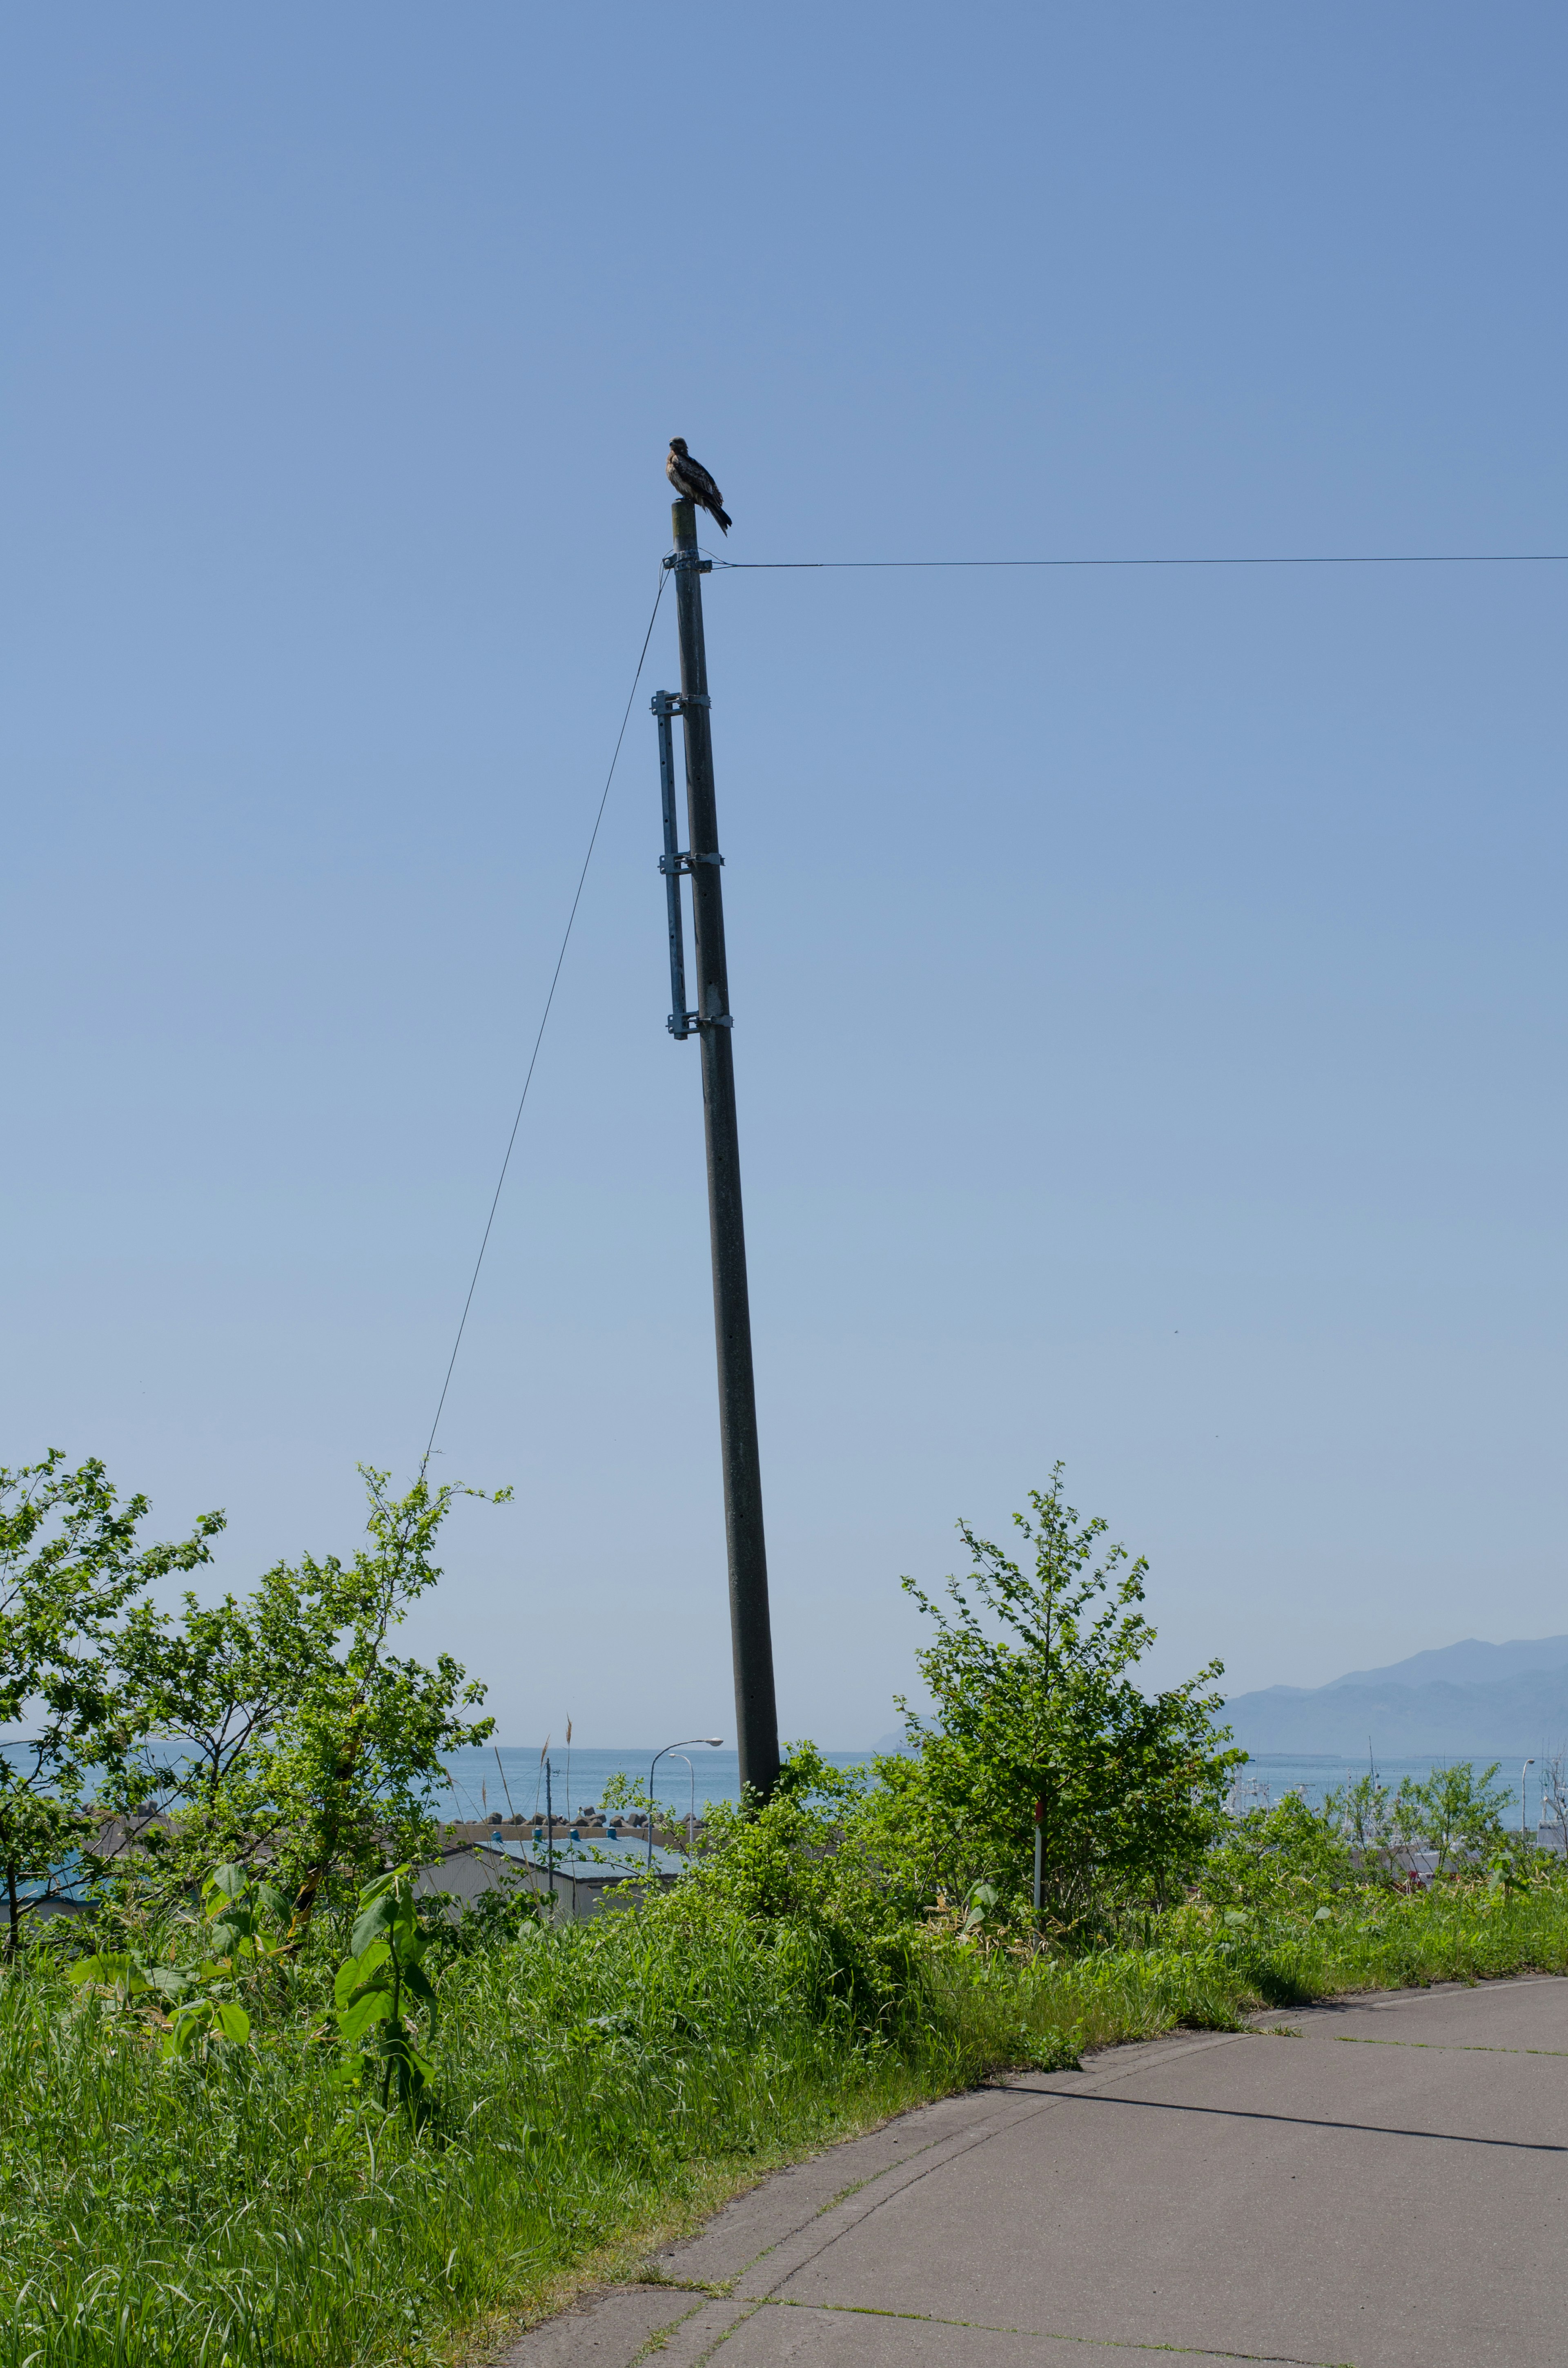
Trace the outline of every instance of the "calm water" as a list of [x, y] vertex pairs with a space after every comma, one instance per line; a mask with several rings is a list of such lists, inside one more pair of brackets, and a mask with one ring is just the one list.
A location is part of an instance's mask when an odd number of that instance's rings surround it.
[[[494, 1810], [528, 1816], [542, 1813], [546, 1802], [540, 1747], [501, 1747], [498, 1753], [490, 1747], [453, 1754], [446, 1760], [451, 1784], [451, 1805], [437, 1804], [438, 1815], [481, 1819]], [[556, 1815], [574, 1815], [584, 1807], [603, 1805], [603, 1788], [609, 1778], [620, 1773], [645, 1789], [655, 1746], [647, 1749], [573, 1748], [551, 1746], [551, 1793]], [[709, 1803], [739, 1797], [738, 1755], [734, 1749], [710, 1749], [698, 1745], [683, 1759], [670, 1753], [660, 1759], [654, 1782], [657, 1799], [677, 1816], [688, 1811], [694, 1799], [699, 1816]], [[870, 1753], [824, 1754], [833, 1765], [844, 1767], [864, 1764]]]
[[[1327, 1792], [1345, 1787], [1368, 1772], [1369, 1760], [1321, 1756], [1254, 1755], [1241, 1772], [1243, 1805], [1249, 1805], [1248, 1787], [1256, 1787], [1252, 1800], [1277, 1803], [1289, 1792], [1299, 1790], [1310, 1805], [1320, 1806]], [[1436, 1767], [1453, 1763], [1451, 1758], [1438, 1760], [1428, 1758], [1380, 1758], [1375, 1763], [1379, 1781], [1394, 1790], [1406, 1774], [1425, 1782]], [[1494, 1782], [1509, 1793], [1513, 1806], [1506, 1822], [1519, 1822], [1521, 1763], [1518, 1759], [1500, 1763]], [[1533, 1829], [1540, 1805], [1540, 1765], [1528, 1770], [1525, 1810], [1527, 1825]], [[1486, 1759], [1475, 1762], [1478, 1776], [1490, 1763]]]
[[[438, 1814], [480, 1819], [494, 1810], [530, 1816], [544, 1810], [544, 1782], [540, 1747], [502, 1747], [498, 1756], [490, 1747], [455, 1754], [448, 1760], [452, 1793]], [[1368, 1769], [1366, 1759], [1259, 1754], [1241, 1771], [1244, 1800], [1278, 1802], [1286, 1793], [1300, 1790], [1310, 1804], [1319, 1806], [1327, 1793], [1353, 1782]], [[603, 1787], [610, 1776], [622, 1773], [645, 1787], [653, 1750], [574, 1748], [570, 1753], [551, 1747], [553, 1804], [559, 1816], [602, 1804]], [[695, 1804], [699, 1816], [708, 1803], [738, 1797], [738, 1757], [734, 1750], [696, 1747], [682, 1759], [669, 1753], [660, 1760], [654, 1783], [658, 1800], [678, 1816]], [[1439, 1763], [1428, 1758], [1379, 1759], [1379, 1779], [1394, 1788], [1407, 1773], [1424, 1781]], [[1519, 1762], [1503, 1763], [1496, 1782], [1511, 1790], [1513, 1822], [1519, 1816]], [[1540, 1806], [1539, 1768], [1528, 1775], [1527, 1818], [1532, 1827]], [[869, 1752], [824, 1754], [835, 1767], [864, 1765], [873, 1755]]]

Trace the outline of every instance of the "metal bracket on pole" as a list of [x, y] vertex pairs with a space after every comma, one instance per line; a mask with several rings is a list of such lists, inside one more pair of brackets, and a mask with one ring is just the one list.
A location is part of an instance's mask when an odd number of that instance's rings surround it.
[[666, 1025], [672, 1034], [681, 1041], [688, 1033], [698, 1031], [704, 1028], [733, 1028], [733, 1016], [726, 1014], [707, 1019], [693, 1009], [678, 1015], [672, 1014], [667, 1018]]
[[676, 1041], [685, 1041], [690, 1033], [694, 1016], [687, 1008], [683, 921], [678, 875], [687, 863], [678, 848], [672, 719], [681, 706], [677, 697], [663, 690], [654, 693], [651, 703], [658, 734], [664, 851], [659, 865], [666, 879], [666, 910], [671, 986], [671, 1010], [666, 1023]]
[[679, 885], [680, 876], [691, 873], [698, 865], [722, 867], [725, 859], [718, 852], [681, 850], [677, 844], [675, 760], [672, 727], [673, 718], [687, 708], [710, 708], [710, 700], [705, 694], [682, 695], [661, 690], [654, 693], [651, 704], [658, 733], [663, 828], [665, 847], [658, 867], [665, 881], [672, 1008], [665, 1025], [678, 1042], [704, 1027], [733, 1027], [733, 1018], [727, 1014], [710, 1018], [687, 1008], [683, 918]]
[[677, 552], [665, 556], [663, 562], [664, 569], [681, 572], [693, 571], [700, 575], [711, 572], [713, 562], [698, 558], [694, 552]]

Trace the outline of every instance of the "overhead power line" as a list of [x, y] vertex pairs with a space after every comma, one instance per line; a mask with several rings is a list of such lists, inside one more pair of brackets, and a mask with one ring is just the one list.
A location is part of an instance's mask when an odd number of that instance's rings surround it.
[[[1036, 558], [938, 558], [742, 562], [709, 553], [715, 569], [726, 572], [819, 572], [965, 569], [1204, 568], [1294, 566], [1517, 565], [1563, 564], [1568, 552], [1446, 552], [1131, 556], [1054, 556]], [[499, 1174], [478, 1250], [425, 1452], [427, 1463], [444, 1407], [551, 1008], [667, 577], [663, 570], [569, 911]]]
[[920, 559], [739, 562], [713, 554], [713, 567], [730, 572], [767, 572], [812, 570], [1039, 569], [1297, 566], [1506, 565], [1559, 564], [1568, 560], [1568, 552], [1409, 552], [1396, 553], [1171, 556]]

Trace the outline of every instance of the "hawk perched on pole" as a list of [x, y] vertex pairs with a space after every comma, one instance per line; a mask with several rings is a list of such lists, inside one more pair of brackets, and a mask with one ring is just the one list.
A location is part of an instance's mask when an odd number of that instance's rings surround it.
[[666, 475], [678, 495], [708, 511], [726, 535], [732, 521], [723, 507], [722, 495], [715, 481], [705, 468], [690, 457], [685, 438], [677, 437], [672, 439], [666, 463]]

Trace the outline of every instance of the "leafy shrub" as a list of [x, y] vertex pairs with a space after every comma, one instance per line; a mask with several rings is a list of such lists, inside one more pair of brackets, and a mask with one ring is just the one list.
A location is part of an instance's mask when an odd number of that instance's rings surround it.
[[391, 1644], [413, 1604], [438, 1582], [435, 1543], [457, 1497], [483, 1492], [428, 1485], [422, 1474], [403, 1497], [392, 1495], [387, 1474], [363, 1467], [369, 1501], [368, 1543], [347, 1564], [334, 1556], [274, 1565], [247, 1598], [204, 1607], [188, 1594], [176, 1616], [139, 1602], [113, 1644], [122, 1691], [142, 1705], [141, 1727], [163, 1747], [169, 1822], [146, 1833], [132, 1893], [144, 1898], [161, 1856], [165, 1896], [174, 1896], [216, 1857], [265, 1869], [290, 1895], [294, 1939], [303, 1936], [322, 1898], [343, 1903], [388, 1863], [418, 1856], [433, 1838], [432, 1802], [447, 1782], [442, 1753], [489, 1737], [494, 1722], [471, 1716], [484, 1693], [447, 1654], [432, 1668], [394, 1655]]
[[790, 1964], [790, 1976], [815, 2016], [841, 2022], [846, 2033], [866, 2040], [887, 2037], [919, 2016], [925, 2003], [919, 1926], [875, 1853], [875, 1832], [866, 1822], [868, 1777], [864, 1770], [835, 1770], [811, 1743], [791, 1744], [777, 1789], [766, 1804], [720, 1805], [710, 1811], [705, 1847], [687, 1879], [672, 1893], [669, 1912], [699, 1919], [716, 1911], [739, 1916]]
[[1221, 1910], [1312, 1914], [1359, 1878], [1339, 1817], [1328, 1811], [1315, 1812], [1293, 1793], [1268, 1811], [1256, 1810], [1233, 1822], [1204, 1860], [1197, 1886], [1201, 1898]]
[[1029, 1572], [960, 1521], [974, 1569], [968, 1587], [949, 1577], [947, 1610], [907, 1577], [902, 1583], [937, 1626], [936, 1640], [915, 1656], [937, 1712], [931, 1723], [904, 1708], [909, 1752], [876, 1761], [877, 1786], [858, 1820], [864, 1846], [915, 1907], [991, 1882], [1017, 1909], [1029, 1905], [1038, 1818], [1044, 1908], [1054, 1930], [1090, 1929], [1130, 1901], [1157, 1906], [1179, 1895], [1216, 1830], [1230, 1770], [1244, 1758], [1219, 1725], [1218, 1661], [1181, 1685], [1145, 1696], [1130, 1674], [1156, 1639], [1142, 1610], [1148, 1565], [1119, 1545], [1100, 1548], [1107, 1523], [1081, 1517], [1064, 1502], [1061, 1466], [1015, 1522], [1033, 1555]]

